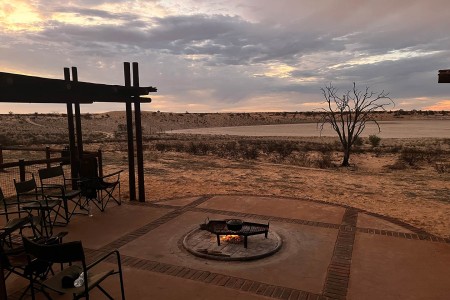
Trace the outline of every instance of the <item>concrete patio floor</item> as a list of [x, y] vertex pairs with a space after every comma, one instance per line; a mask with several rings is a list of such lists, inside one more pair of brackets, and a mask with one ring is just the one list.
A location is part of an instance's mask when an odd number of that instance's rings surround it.
[[[108, 250], [119, 249], [122, 257], [126, 295], [128, 299], [342, 299], [450, 299], [450, 240], [435, 237], [399, 221], [346, 207], [308, 200], [273, 197], [234, 195], [208, 195], [155, 202], [139, 203], [125, 203], [121, 206], [108, 206], [105, 212], [96, 211], [93, 217], [74, 216], [69, 225], [58, 230], [69, 232], [64, 241], [82, 240], [89, 261]], [[275, 230], [284, 241], [280, 251], [269, 257], [249, 262], [227, 262], [202, 259], [187, 252], [181, 245], [183, 236], [205, 221], [206, 217], [215, 219], [238, 218], [250, 221], [270, 223], [271, 230]], [[18, 277], [11, 277], [6, 281], [9, 298], [16, 299], [28, 282]], [[120, 299], [118, 279], [115, 275], [106, 280], [104, 286], [115, 298]], [[102, 295], [95, 291], [93, 299], [104, 299]], [[51, 294], [56, 299], [69, 299], [70, 297]], [[101, 266], [107, 267], [112, 261]]]

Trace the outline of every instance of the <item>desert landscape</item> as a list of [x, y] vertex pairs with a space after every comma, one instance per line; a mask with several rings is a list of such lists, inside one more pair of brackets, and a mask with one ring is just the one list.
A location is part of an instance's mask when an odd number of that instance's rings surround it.
[[[173, 134], [171, 130], [179, 129], [228, 126], [283, 124], [317, 122], [319, 114], [310, 112], [240, 113], [179, 113], [143, 112], [144, 150], [147, 201], [211, 194], [262, 195], [307, 199], [342, 204], [399, 220], [440, 237], [450, 238], [450, 140], [445, 138], [381, 139], [377, 145], [368, 138], [361, 138], [350, 159], [352, 165], [348, 168], [340, 167], [342, 156], [337, 138], [329, 137], [252, 137], [213, 135]], [[4, 146], [61, 148], [67, 144], [67, 120], [63, 114], [42, 114], [22, 115], [10, 113], [0, 116], [0, 144]], [[102, 149], [104, 165], [107, 170], [127, 169], [125, 112], [110, 112], [101, 114], [83, 114], [82, 120], [85, 149], [94, 151]], [[396, 112], [379, 113], [377, 120], [450, 120], [450, 115], [445, 112]], [[3, 162], [44, 158], [41, 151], [13, 151], [3, 150]], [[126, 170], [122, 178], [122, 189], [125, 200], [128, 193]], [[2, 183], [11, 176], [7, 172], [2, 175]]]

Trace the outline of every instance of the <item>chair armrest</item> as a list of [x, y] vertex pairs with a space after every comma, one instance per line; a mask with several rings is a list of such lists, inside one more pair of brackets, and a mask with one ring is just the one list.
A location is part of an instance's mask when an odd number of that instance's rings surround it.
[[121, 172], [123, 172], [123, 170], [120, 170], [112, 173], [110, 173], [106, 175], [104, 175], [98, 178], [102, 178], [102, 179], [118, 175], [120, 175]]
[[63, 185], [57, 184], [42, 184], [40, 188], [43, 190], [46, 189], [59, 189], [63, 192], [65, 188], [64, 187]]
[[22, 201], [21, 202], [20, 197], [33, 196], [39, 196], [43, 198], [42, 200], [44, 200], [45, 196], [43, 193], [19, 193], [18, 195], [17, 193], [18, 201], [16, 201], [20, 204], [30, 202], [35, 202], [40, 200], [29, 200]]
[[88, 270], [92, 268], [98, 264], [103, 261], [110, 256], [114, 254], [116, 254], [117, 262], [120, 269], [121, 264], [121, 260], [119, 251], [116, 249], [117, 250], [113, 250], [105, 254], [101, 257], [95, 261], [90, 264], [86, 266], [87, 271]]
[[82, 178], [78, 177], [74, 177], [76, 178], [64, 178], [65, 183], [67, 181], [69, 181], [70, 182], [74, 180], [78, 181]]

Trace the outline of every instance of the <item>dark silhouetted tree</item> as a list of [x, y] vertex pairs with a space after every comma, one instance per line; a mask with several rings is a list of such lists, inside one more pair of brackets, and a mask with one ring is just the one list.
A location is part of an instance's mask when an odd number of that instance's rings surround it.
[[355, 83], [353, 83], [353, 88], [340, 97], [338, 94], [338, 89], [331, 84], [321, 89], [327, 105], [318, 124], [322, 133], [323, 128], [326, 124], [330, 124], [331, 126], [338, 135], [342, 148], [344, 156], [342, 162], [342, 166], [349, 166], [349, 160], [352, 147], [359, 136], [364, 130], [367, 122], [372, 122], [376, 124], [379, 132], [381, 131], [374, 112], [379, 111], [386, 111], [385, 107], [391, 105], [396, 106], [387, 93], [383, 91], [379, 93], [371, 91], [368, 86], [362, 91], [357, 88]]

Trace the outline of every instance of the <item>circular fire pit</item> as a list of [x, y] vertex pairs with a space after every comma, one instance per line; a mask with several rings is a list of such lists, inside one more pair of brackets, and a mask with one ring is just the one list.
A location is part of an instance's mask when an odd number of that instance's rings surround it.
[[206, 230], [199, 229], [195, 229], [185, 235], [182, 242], [184, 248], [192, 254], [199, 257], [216, 260], [229, 261], [244, 261], [260, 259], [271, 255], [277, 252], [282, 247], [282, 241], [279, 235], [271, 228], [266, 239], [265, 234], [248, 237], [247, 248], [244, 247], [244, 236], [240, 236], [236, 234], [222, 235], [219, 238], [219, 246], [216, 235]]

